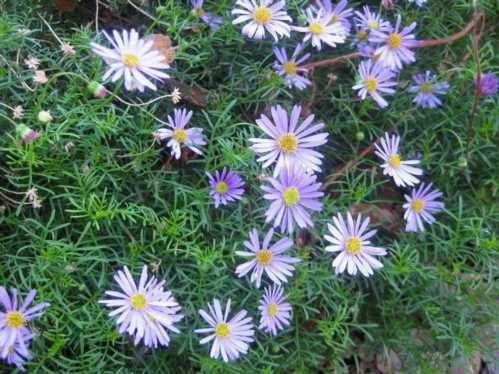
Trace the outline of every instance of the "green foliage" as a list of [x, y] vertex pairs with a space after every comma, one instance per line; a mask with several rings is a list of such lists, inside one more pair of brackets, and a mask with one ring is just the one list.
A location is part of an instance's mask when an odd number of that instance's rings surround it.
[[[146, 1], [142, 8], [153, 20], [124, 1], [101, 1], [100, 28], [135, 27], [143, 33], [166, 33], [178, 47], [172, 75], [182, 84], [207, 93], [208, 106], [199, 108], [184, 100], [195, 112], [192, 123], [204, 128], [209, 140], [204, 157], [178, 161], [168, 160], [168, 153], [153, 144], [151, 134], [174, 106], [167, 98], [142, 107], [126, 105], [111, 97], [95, 100], [84, 90], [88, 82], [100, 78], [105, 65], [90, 52], [89, 42], [94, 39], [94, 1], [78, 1], [76, 12], [62, 13], [49, 2], [0, 1], [0, 104], [0, 178], [0, 285], [17, 288], [24, 294], [33, 287], [38, 290], [37, 301], [48, 301], [52, 306], [32, 325], [39, 333], [32, 346], [34, 359], [27, 366], [32, 373], [274, 373], [348, 372], [369, 354], [396, 351], [406, 372], [446, 372], [456, 358], [487, 351], [481, 326], [497, 324], [498, 230], [498, 97], [482, 99], [478, 109], [469, 160], [464, 164], [467, 125], [472, 101], [476, 69], [469, 36], [450, 45], [417, 50], [418, 62], [402, 71], [399, 89], [386, 110], [380, 110], [370, 101], [359, 101], [351, 89], [355, 78], [355, 62], [314, 71], [316, 94], [311, 103], [311, 90], [299, 92], [287, 90], [272, 69], [271, 41], [254, 42], [243, 38], [229, 16], [233, 1], [207, 1], [206, 8], [224, 16], [224, 26], [213, 34], [192, 15], [187, 1]], [[310, 111], [326, 124], [331, 139], [325, 147], [325, 177], [353, 158], [385, 130], [401, 133], [406, 153], [421, 153], [427, 176], [444, 192], [446, 208], [438, 217], [438, 222], [423, 233], [403, 233], [402, 197], [380, 173], [374, 156], [368, 155], [327, 188], [323, 212], [314, 216], [316, 224], [307, 240], [297, 237], [296, 255], [303, 259], [285, 292], [295, 308], [291, 327], [275, 339], [260, 332], [249, 354], [231, 365], [210, 359], [206, 347], [200, 346], [193, 329], [204, 325], [197, 312], [215, 297], [233, 300], [234, 308], [247, 308], [256, 320], [260, 291], [235, 276], [234, 269], [241, 261], [234, 255], [252, 227], [263, 228], [265, 205], [260, 188], [260, 169], [246, 139], [259, 133], [253, 120], [271, 104], [312, 103]], [[119, 335], [106, 310], [97, 304], [105, 289], [114, 288], [112, 274], [125, 264], [137, 275], [143, 263], [149, 265], [167, 284], [183, 307], [182, 333], [173, 336], [170, 348], [153, 351], [133, 346], [127, 338]], [[388, 206], [394, 226], [379, 221], [376, 243], [389, 249], [382, 268], [370, 280], [334, 275], [322, 236], [332, 215], [355, 206]], [[470, 1], [430, 1], [422, 9], [400, 0], [396, 10], [386, 14], [391, 21], [399, 11], [406, 21], [418, 20], [418, 38], [441, 38], [463, 27], [472, 15]], [[404, 89], [413, 73], [430, 69], [449, 81], [452, 87], [440, 110], [415, 109]], [[247, 184], [247, 194], [241, 202], [215, 210], [209, 197], [205, 173], [226, 165], [242, 174]], [[497, 10], [492, 0], [478, 1], [487, 14], [487, 26], [480, 46], [482, 69], [497, 72]], [[9, 108], [22, 104], [26, 112], [22, 122], [43, 134], [32, 144], [23, 144], [16, 134]], [[31, 55], [38, 58], [50, 81], [36, 88], [23, 60]], [[138, 103], [171, 92], [167, 87], [136, 97], [110, 86], [121, 98]], [[47, 20], [60, 39], [75, 46], [76, 55], [62, 56], [59, 44], [40, 17]], [[25, 194], [32, 186], [37, 188], [43, 207], [32, 209]], [[339, 55], [349, 50], [347, 46], [313, 53], [313, 60]], [[50, 110], [55, 119], [45, 126], [36, 122], [39, 110]], [[295, 19], [307, 1], [288, 0], [288, 6]], [[291, 47], [294, 41], [286, 40], [282, 44]]]

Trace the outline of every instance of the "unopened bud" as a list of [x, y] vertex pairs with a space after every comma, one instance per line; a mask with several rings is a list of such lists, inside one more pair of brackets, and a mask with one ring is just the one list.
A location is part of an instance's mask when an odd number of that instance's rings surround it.
[[46, 124], [53, 120], [53, 118], [49, 111], [40, 111], [38, 114], [38, 119], [40, 123]]
[[99, 98], [103, 98], [107, 96], [107, 90], [103, 85], [98, 82], [94, 81], [93, 81], [88, 84], [87, 88], [90, 94], [91, 93], [94, 97]]

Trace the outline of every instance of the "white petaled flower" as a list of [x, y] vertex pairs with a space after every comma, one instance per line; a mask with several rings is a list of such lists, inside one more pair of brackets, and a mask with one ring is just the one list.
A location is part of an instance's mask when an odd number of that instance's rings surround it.
[[265, 236], [261, 245], [257, 230], [253, 229], [249, 235], [250, 240], [243, 242], [248, 251], [236, 251], [237, 256], [247, 257], [251, 258], [250, 261], [243, 263], [236, 268], [236, 273], [240, 278], [244, 276], [249, 272], [252, 271], [250, 280], [259, 288], [261, 284], [263, 272], [275, 283], [280, 284], [283, 282], [287, 282], [287, 278], [292, 276], [294, 269], [293, 264], [299, 262], [299, 259], [292, 257], [283, 255], [284, 252], [293, 246], [293, 241], [288, 238], [282, 238], [272, 245], [270, 243], [275, 230], [270, 229]]
[[104, 32], [105, 36], [111, 44], [113, 48], [107, 48], [96, 43], [91, 43], [92, 49], [95, 53], [102, 57], [109, 67], [101, 79], [106, 80], [111, 77], [111, 81], [115, 82], [123, 77], [126, 89], [130, 91], [137, 89], [143, 93], [145, 86], [156, 91], [156, 86], [149, 78], [159, 80], [169, 78], [167, 74], [161, 71], [169, 68], [164, 56], [157, 50], [153, 47], [153, 40], [146, 41], [146, 40], [139, 38], [139, 34], [133, 29], [129, 31], [124, 30], [121, 35], [117, 30], [113, 30], [113, 38]]
[[186, 147], [197, 154], [202, 155], [202, 151], [198, 147], [207, 144], [201, 128], [196, 127], [185, 129], [193, 114], [192, 110], [188, 112], [185, 108], [182, 109], [174, 109], [174, 117], [168, 114], [168, 125], [171, 128], [162, 128], [153, 133], [153, 137], [157, 140], [169, 139], [166, 145], [172, 149], [171, 153], [176, 159], [180, 159], [182, 147]]
[[283, 290], [281, 286], [273, 285], [274, 286], [265, 288], [264, 294], [260, 301], [259, 309], [261, 314], [259, 327], [258, 328], [275, 336], [281, 330], [290, 324], [290, 320], [292, 312], [292, 308], [283, 295]]
[[324, 12], [322, 8], [315, 9], [309, 6], [306, 11], [306, 17], [308, 25], [303, 27], [293, 27], [293, 29], [299, 32], [305, 33], [303, 41], [304, 42], [311, 40], [312, 46], [319, 50], [322, 48], [322, 42], [332, 47], [336, 47], [336, 44], [341, 44], [345, 42], [347, 34], [344, 26], [340, 22], [330, 23], [331, 19], [331, 15]]
[[424, 5], [427, 1], [428, 0], [407, 0], [411, 3], [414, 3], [415, 2], [418, 7], [420, 7]]
[[399, 152], [400, 136], [395, 134], [391, 136], [387, 133], [385, 133], [383, 138], [380, 139], [381, 147], [379, 144], [375, 144], [376, 149], [375, 154], [384, 162], [381, 166], [384, 175], [388, 175], [392, 177], [396, 185], [402, 187], [409, 186], [413, 186], [421, 181], [416, 177], [423, 174], [423, 170], [414, 166], [420, 164], [420, 160], [416, 159], [410, 160], [402, 160]]
[[418, 187], [413, 188], [410, 195], [405, 194], [404, 196], [407, 202], [403, 206], [405, 210], [404, 217], [407, 223], [405, 230], [408, 232], [415, 231], [425, 231], [424, 223], [433, 224], [436, 220], [433, 215], [433, 214], [443, 210], [445, 206], [443, 202], [437, 200], [443, 195], [438, 189], [431, 190], [432, 186], [432, 182], [428, 184], [422, 183]]
[[181, 308], [170, 292], [164, 289], [164, 281], [159, 281], [152, 275], [148, 280], [147, 266], [143, 267], [137, 287], [137, 285], [131, 275], [129, 270], [126, 266], [114, 275], [115, 280], [123, 292], [108, 291], [104, 293], [112, 298], [98, 301], [114, 310], [109, 313], [109, 317], [118, 317], [116, 322], [119, 327], [119, 332], [122, 334], [126, 332], [135, 338], [133, 344], [138, 345], [142, 340], [147, 347], [168, 346], [170, 341], [168, 330], [178, 333], [181, 332], [173, 325], [184, 317], [179, 312]]
[[32, 56], [29, 56], [28, 58], [24, 60], [25, 65], [30, 69], [35, 70], [39, 67], [40, 63], [40, 61], [39, 59]]
[[308, 116], [299, 124], [301, 111], [301, 106], [295, 105], [292, 110], [290, 115], [279, 105], [271, 107], [272, 120], [264, 114], [256, 121], [259, 127], [269, 138], [251, 138], [248, 140], [254, 144], [250, 148], [255, 152], [263, 155], [256, 160], [262, 162], [264, 168], [268, 167], [275, 162], [274, 176], [278, 176], [284, 167], [294, 164], [303, 168], [307, 171], [320, 172], [323, 155], [312, 148], [325, 144], [328, 136], [328, 132], [316, 133], [325, 126], [324, 123], [319, 123], [313, 124], [315, 116], [312, 114]]
[[199, 341], [201, 345], [213, 341], [212, 347], [210, 351], [210, 357], [217, 359], [222, 356], [223, 361], [228, 362], [234, 360], [247, 353], [249, 348], [249, 343], [253, 342], [254, 330], [251, 317], [248, 317], [247, 310], [241, 310], [233, 317], [229, 319], [231, 299], [228, 300], [224, 314], [222, 310], [219, 300], [215, 298], [212, 305], [208, 302], [208, 313], [204, 310], [198, 310], [201, 316], [211, 327], [194, 330], [198, 334], [210, 334]]
[[346, 269], [349, 275], [356, 275], [359, 270], [364, 276], [368, 277], [373, 274], [373, 270], [378, 269], [383, 267], [382, 263], [372, 256], [384, 256], [388, 252], [383, 248], [370, 246], [370, 240], [378, 231], [374, 229], [367, 232], [366, 231], [370, 221], [368, 217], [363, 220], [361, 214], [354, 220], [349, 211], [347, 214], [347, 222], [340, 213], [333, 218], [334, 225], [328, 224], [328, 228], [331, 235], [324, 235], [325, 239], [332, 244], [324, 248], [327, 252], [339, 253], [333, 261], [332, 264], [336, 274], [343, 273]]
[[246, 23], [242, 29], [242, 33], [250, 38], [261, 40], [265, 37], [266, 31], [270, 33], [277, 42], [281, 36], [289, 37], [291, 29], [289, 24], [292, 20], [284, 9], [285, 1], [263, 0], [238, 0], [235, 5], [240, 7], [233, 10], [232, 14], [238, 17], [231, 23], [236, 24]]

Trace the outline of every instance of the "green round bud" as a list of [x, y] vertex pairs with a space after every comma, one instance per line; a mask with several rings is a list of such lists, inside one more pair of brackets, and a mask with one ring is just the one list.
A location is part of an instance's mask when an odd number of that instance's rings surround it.
[[357, 141], [361, 141], [365, 139], [365, 135], [364, 132], [360, 131], [358, 131], [355, 136], [357, 140]]
[[460, 156], [458, 160], [458, 166], [461, 168], [466, 168], [468, 165], [467, 159], [463, 156]]

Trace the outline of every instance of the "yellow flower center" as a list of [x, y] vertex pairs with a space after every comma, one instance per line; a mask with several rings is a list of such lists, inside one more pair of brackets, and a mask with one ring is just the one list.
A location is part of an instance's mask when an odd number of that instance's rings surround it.
[[400, 166], [401, 162], [400, 155], [398, 154], [392, 154], [389, 159], [388, 162], [389, 165], [393, 168], [397, 168]]
[[296, 205], [300, 198], [300, 195], [296, 187], [293, 186], [293, 187], [286, 188], [282, 194], [283, 199], [286, 205], [291, 206], [292, 206]]
[[146, 305], [146, 300], [144, 296], [144, 295], [137, 293], [130, 297], [130, 304], [132, 307], [133, 308], [137, 310], [143, 310]]
[[428, 82], [424, 82], [421, 86], [421, 91], [424, 93], [431, 93], [432, 91], [432, 84]]
[[221, 181], [217, 183], [215, 187], [215, 191], [220, 194], [225, 194], [227, 191], [228, 193], [228, 186], [226, 182], [222, 181]]
[[215, 335], [219, 338], [226, 338], [230, 333], [229, 326], [227, 323], [223, 322], [220, 322], [216, 325], [215, 330]]
[[184, 143], [187, 138], [187, 131], [181, 128], [177, 128], [176, 130], [175, 128], [173, 135], [173, 139], [180, 143]]
[[322, 34], [324, 29], [322, 25], [319, 23], [314, 22], [309, 25], [309, 30], [312, 34], [317, 35], [318, 35]]
[[331, 17], [330, 22], [328, 23], [332, 24], [336, 23], [338, 20], [338, 16], [335, 14], [334, 13]]
[[361, 242], [359, 238], [355, 237], [350, 237], [346, 242], [346, 250], [348, 253], [355, 254], [359, 253], [359, 252], [361, 248]]
[[272, 260], [272, 253], [270, 250], [266, 249], [261, 249], [256, 252], [256, 261], [262, 265], [269, 265]]
[[285, 133], [281, 135], [280, 135], [277, 141], [278, 146], [283, 152], [287, 153], [291, 153], [295, 151], [297, 147], [298, 143], [298, 140], [294, 134], [290, 133]]
[[401, 34], [394, 32], [390, 34], [387, 40], [387, 43], [390, 48], [395, 49], [400, 48], [402, 40]]
[[17, 311], [6, 312], [6, 323], [7, 327], [16, 329], [22, 326], [26, 323], [26, 321], [21, 313]]
[[272, 17], [272, 13], [270, 9], [266, 7], [258, 7], [254, 10], [253, 14], [253, 18], [256, 23], [263, 25], [269, 23]]
[[368, 25], [369, 29], [374, 30], [378, 29], [379, 25], [377, 21], [373, 19], [370, 19], [367, 24], [367, 27]]
[[368, 93], [371, 93], [375, 91], [377, 87], [377, 82], [375, 78], [369, 77], [368, 78], [364, 80], [364, 85]]
[[297, 66], [294, 62], [290, 61], [288, 61], [283, 64], [283, 69], [287, 75], [295, 75], [297, 71]]
[[362, 30], [359, 30], [357, 33], [357, 37], [358, 39], [364, 41], [362, 40], [367, 40], [367, 32]]
[[422, 211], [424, 208], [425, 204], [423, 200], [419, 199], [414, 199], [411, 204], [411, 206], [414, 212], [418, 213]]
[[270, 317], [274, 317], [277, 313], [277, 305], [274, 303], [269, 303], [267, 307], [267, 312]]
[[123, 63], [127, 66], [133, 68], [134, 68], [138, 65], [139, 61], [139, 59], [135, 54], [127, 53], [123, 53], [122, 58]]

